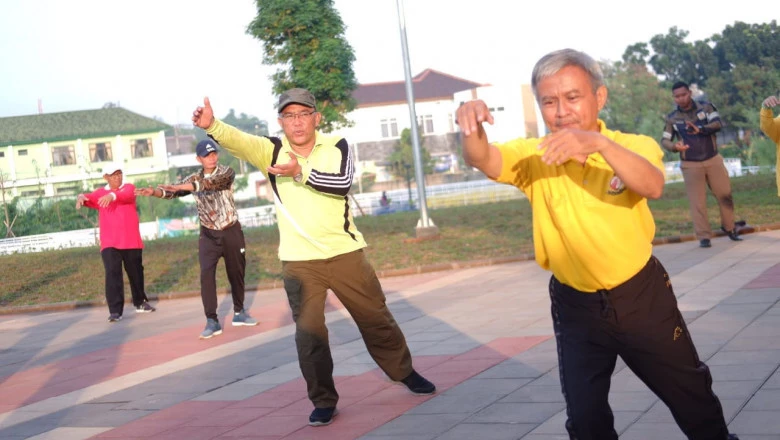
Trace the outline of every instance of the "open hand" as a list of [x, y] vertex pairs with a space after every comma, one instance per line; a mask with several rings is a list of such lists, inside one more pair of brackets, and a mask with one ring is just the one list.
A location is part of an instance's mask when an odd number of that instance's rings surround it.
[[271, 167], [267, 168], [268, 173], [273, 175], [280, 176], [292, 177], [296, 175], [301, 172], [301, 168], [298, 162], [296, 155], [292, 152], [288, 152], [289, 158], [290, 156], [290, 161], [284, 164], [278, 163]]
[[76, 209], [80, 209], [83, 205], [83, 204], [89, 200], [87, 196], [83, 194], [79, 194], [77, 198], [76, 204], [75, 207]]

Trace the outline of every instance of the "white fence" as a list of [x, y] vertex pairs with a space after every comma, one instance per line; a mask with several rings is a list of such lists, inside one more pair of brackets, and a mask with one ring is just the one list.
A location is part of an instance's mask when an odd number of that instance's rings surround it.
[[[487, 179], [438, 185], [426, 187], [426, 200], [428, 209], [434, 209], [524, 198], [524, 194], [515, 187], [496, 183]], [[0, 255], [87, 246], [97, 246], [97, 228], [4, 239], [0, 240]], [[351, 210], [354, 217], [365, 215], [379, 215], [394, 212], [415, 209], [419, 206], [417, 188], [413, 184], [410, 189], [402, 189], [387, 191], [386, 195], [390, 202], [388, 207], [382, 207], [380, 203], [382, 192], [376, 192], [356, 194], [352, 196]], [[271, 204], [239, 210], [239, 220], [244, 228], [272, 225], [276, 223], [275, 207]], [[144, 240], [154, 240], [160, 236], [160, 222], [145, 222], [140, 225], [141, 235]], [[757, 172], [756, 167], [742, 167], [738, 159], [726, 159], [726, 165], [730, 175], [735, 176]], [[668, 162], [666, 166], [668, 182], [683, 179], [679, 170], [679, 162]]]

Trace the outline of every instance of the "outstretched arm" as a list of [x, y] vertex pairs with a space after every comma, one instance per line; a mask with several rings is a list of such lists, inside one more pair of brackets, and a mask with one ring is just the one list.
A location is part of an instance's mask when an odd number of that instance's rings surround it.
[[763, 133], [765, 134], [776, 143], [780, 144], [780, 117], [776, 118], [774, 117], [773, 108], [780, 105], [780, 98], [773, 96], [768, 96], [762, 103], [762, 108], [760, 112], [760, 127]]
[[475, 167], [491, 179], [495, 179], [500, 176], [503, 164], [500, 151], [488, 141], [486, 133], [482, 125], [485, 122], [493, 124], [494, 120], [486, 104], [481, 99], [464, 103], [458, 109], [456, 113], [456, 121], [463, 135], [463, 158], [468, 165]]

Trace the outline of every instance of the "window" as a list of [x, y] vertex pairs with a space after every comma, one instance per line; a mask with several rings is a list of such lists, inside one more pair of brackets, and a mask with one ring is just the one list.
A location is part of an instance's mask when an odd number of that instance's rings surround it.
[[0, 152], [0, 158], [5, 157], [5, 152]]
[[132, 141], [131, 148], [131, 157], [136, 158], [150, 157], [153, 155], [151, 139], [137, 139]]
[[21, 191], [21, 196], [24, 197], [40, 196], [44, 195], [42, 191], [38, 190], [25, 190]]
[[79, 190], [80, 189], [76, 186], [66, 186], [62, 187], [59, 187], [55, 189], [56, 193], [56, 195], [74, 195], [78, 194]]
[[27, 156], [28, 154], [28, 150], [26, 149], [21, 149], [23, 150], [18, 150], [18, 155], [21, 156]]
[[90, 161], [93, 162], [113, 161], [111, 145], [108, 141], [104, 143], [98, 143], [90, 144], [89, 147]]
[[60, 166], [71, 165], [75, 164], [75, 159], [74, 146], [70, 146], [52, 147], [52, 166]]
[[382, 138], [398, 137], [398, 127], [397, 122], [395, 118], [390, 118], [388, 119], [382, 119], [380, 122], [381, 128]]
[[421, 128], [422, 134], [430, 134], [434, 132], [433, 125], [433, 119], [432, 115], [425, 115], [421, 116], [418, 116], [418, 126]]

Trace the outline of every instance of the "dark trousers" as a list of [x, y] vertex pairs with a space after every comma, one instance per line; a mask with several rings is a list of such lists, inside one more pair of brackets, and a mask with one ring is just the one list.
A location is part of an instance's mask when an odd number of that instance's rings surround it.
[[243, 310], [244, 304], [245, 288], [244, 281], [246, 261], [245, 254], [245, 242], [243, 232], [240, 223], [236, 223], [223, 230], [212, 230], [201, 226], [199, 241], [199, 260], [201, 272], [201, 294], [205, 317], [218, 320], [217, 309], [216, 270], [220, 258], [224, 258], [226, 272], [231, 288], [234, 312], [239, 312]]
[[635, 276], [613, 289], [590, 293], [580, 292], [551, 278], [549, 290], [552, 302], [552, 315], [558, 350], [560, 378], [567, 407], [567, 429], [572, 440], [607, 440], [619, 438], [613, 426], [613, 414], [607, 401], [611, 378], [618, 354], [630, 369], [669, 407], [676, 422], [688, 438], [694, 440], [727, 440], [728, 432], [721, 405], [711, 388], [712, 380], [708, 367], [700, 361], [685, 323], [679, 311], [667, 272], [655, 257], [651, 257], [646, 266]]
[[127, 274], [130, 285], [133, 303], [137, 307], [147, 300], [144, 288], [144, 276], [142, 260], [142, 249], [119, 249], [110, 247], [102, 250], [101, 255], [105, 271], [105, 290], [106, 300], [110, 313], [123, 314], [124, 300], [124, 282], [122, 270], [122, 265]]
[[295, 337], [300, 367], [307, 384], [308, 395], [314, 406], [320, 408], [337, 406], [338, 397], [333, 378], [333, 364], [325, 321], [325, 303], [328, 289], [332, 290], [355, 321], [369, 353], [377, 364], [392, 380], [399, 381], [412, 373], [412, 359], [404, 335], [386, 305], [386, 299], [374, 270], [361, 250], [322, 260], [283, 262], [284, 285], [296, 327]]

